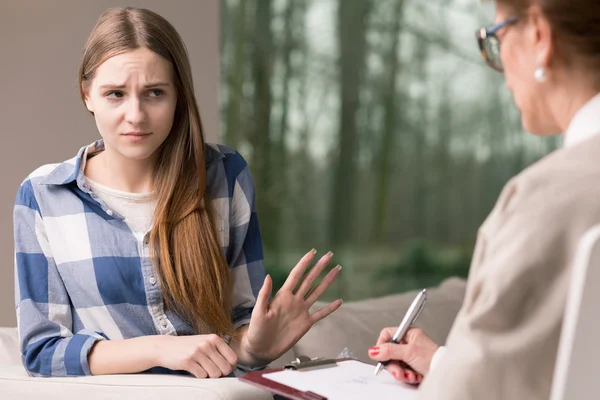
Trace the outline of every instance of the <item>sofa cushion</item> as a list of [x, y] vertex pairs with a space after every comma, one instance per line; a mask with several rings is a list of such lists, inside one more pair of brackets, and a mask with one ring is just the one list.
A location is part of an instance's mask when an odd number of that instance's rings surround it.
[[210, 379], [199, 380], [192, 377], [172, 375], [142, 374], [55, 378], [30, 377], [22, 365], [19, 352], [17, 328], [0, 328], [0, 386], [3, 400], [14, 399], [58, 399], [62, 400], [79, 399], [91, 400], [96, 399], [163, 399], [168, 398], [189, 399], [272, 400], [270, 393], [253, 387], [234, 378]]
[[0, 367], [8, 365], [21, 365], [21, 361], [18, 340], [18, 335], [17, 328], [0, 328]]
[[3, 400], [15, 399], [41, 399], [80, 400], [109, 399], [113, 400], [128, 399], [161, 400], [165, 399], [192, 400], [202, 399], [237, 400], [273, 400], [270, 393], [254, 387], [235, 378], [207, 379], [196, 379], [191, 377], [172, 375], [139, 374], [129, 375], [112, 375], [62, 378], [35, 378], [29, 377], [22, 366], [14, 365], [0, 367], [0, 384]]
[[[371, 362], [368, 356], [368, 349], [374, 345], [382, 328], [398, 325], [418, 292], [414, 291], [395, 295], [361, 301], [344, 303], [342, 307], [328, 317], [316, 324], [295, 346], [295, 353], [312, 357], [336, 357], [346, 347], [361, 361]], [[456, 316], [462, 304], [465, 291], [466, 283], [463, 279], [455, 278], [450, 278], [437, 287], [428, 289], [428, 299], [426, 305], [415, 326], [421, 328], [437, 343], [444, 344]], [[325, 304], [315, 304], [315, 310]]]

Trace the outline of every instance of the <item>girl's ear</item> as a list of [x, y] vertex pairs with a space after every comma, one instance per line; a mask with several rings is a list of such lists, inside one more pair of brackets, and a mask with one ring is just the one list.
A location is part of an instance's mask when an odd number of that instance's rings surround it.
[[86, 90], [82, 89], [82, 91], [84, 95], [84, 101], [87, 108], [93, 115], [94, 112], [94, 108], [91, 99], [90, 100], [89, 90]]

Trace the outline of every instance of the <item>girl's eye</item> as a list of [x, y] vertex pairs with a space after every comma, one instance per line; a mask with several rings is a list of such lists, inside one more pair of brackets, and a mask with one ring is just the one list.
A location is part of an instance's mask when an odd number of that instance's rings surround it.
[[105, 96], [110, 99], [119, 99], [123, 97], [125, 95], [120, 91], [110, 91], [112, 92], [108, 92]]
[[164, 94], [164, 91], [161, 89], [152, 89], [150, 92], [150, 96], [153, 97], [158, 97]]

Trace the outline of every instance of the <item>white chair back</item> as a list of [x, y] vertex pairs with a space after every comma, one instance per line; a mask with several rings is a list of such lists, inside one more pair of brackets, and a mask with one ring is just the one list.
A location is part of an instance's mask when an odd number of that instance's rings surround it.
[[573, 266], [572, 277], [558, 351], [550, 400], [575, 400], [600, 399], [600, 226], [596, 226], [588, 231], [582, 238], [577, 250]]

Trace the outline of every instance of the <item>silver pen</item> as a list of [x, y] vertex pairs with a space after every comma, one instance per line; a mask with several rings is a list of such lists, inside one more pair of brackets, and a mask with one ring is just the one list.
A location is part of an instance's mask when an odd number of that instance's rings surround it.
[[[425, 305], [427, 298], [427, 291], [428, 290], [424, 289], [419, 292], [415, 299], [413, 301], [400, 324], [390, 343], [394, 343], [399, 344], [402, 339], [419, 316], [423, 309]], [[381, 362], [377, 364], [374, 374], [376, 376], [381, 370], [387, 362]]]

